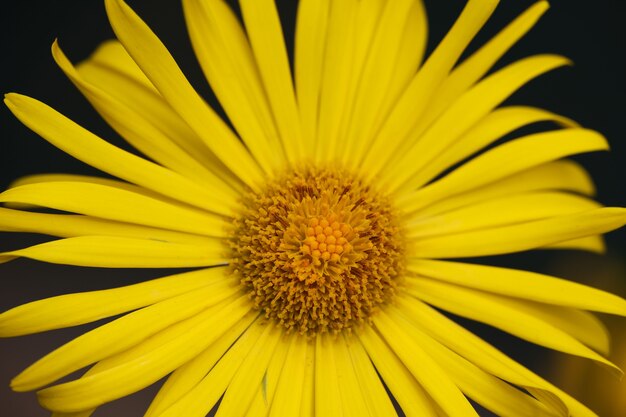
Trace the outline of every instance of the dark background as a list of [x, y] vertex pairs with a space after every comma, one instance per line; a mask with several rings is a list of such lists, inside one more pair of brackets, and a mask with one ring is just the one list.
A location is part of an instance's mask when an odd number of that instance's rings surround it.
[[[626, 105], [626, 0], [553, 0], [551, 9], [535, 28], [497, 64], [497, 68], [522, 57], [538, 53], [560, 53], [574, 60], [575, 66], [550, 73], [533, 82], [511, 98], [508, 103], [533, 105], [563, 114], [606, 135], [613, 148], [612, 152], [577, 157], [590, 170], [597, 183], [599, 201], [607, 205], [626, 206], [626, 129], [625, 125]], [[103, 1], [67, 0], [3, 2], [0, 14], [2, 21], [0, 91], [23, 93], [42, 100], [82, 125], [117, 144], [124, 146], [118, 137], [97, 115], [55, 65], [49, 52], [52, 41], [58, 36], [62, 48], [74, 62], [85, 59], [101, 41], [114, 37], [105, 17]], [[119, 286], [163, 275], [163, 270], [104, 270], [44, 264], [25, 259], [0, 265], [0, 311], [29, 301], [58, 294]], [[476, 324], [463, 322], [525, 364], [574, 391], [604, 416], [626, 415], [626, 409], [611, 404], [626, 396], [626, 389], [610, 376], [574, 359], [568, 359]], [[626, 231], [617, 231], [607, 237], [609, 251], [606, 257], [568, 252], [542, 252], [494, 258], [489, 262], [551, 273], [626, 295]], [[99, 174], [95, 169], [88, 167], [57, 150], [23, 126], [2, 106], [0, 110], [0, 189], [5, 189], [11, 181], [23, 175], [51, 172]], [[33, 394], [10, 393], [8, 386], [11, 377], [48, 351], [88, 329], [92, 325], [0, 341], [0, 417], [33, 417], [49, 415], [38, 407]], [[130, 4], [163, 40], [195, 87], [211, 101], [213, 97], [194, 58], [186, 33], [179, 1], [130, 0]], [[465, 3], [461, 0], [425, 0], [430, 22], [429, 51], [441, 39]], [[474, 50], [534, 1], [528, 0], [503, 0], [498, 10], [470, 48]], [[153, 388], [102, 408], [95, 416], [140, 416], [157, 389]], [[291, 49], [297, 0], [278, 0], [286, 38]], [[44, 241], [46, 237], [0, 233], [0, 251]], [[615, 353], [626, 352], [626, 322], [604, 317], [617, 335]], [[626, 358], [613, 357], [624, 366]], [[600, 387], [597, 393], [592, 392], [592, 385]]]

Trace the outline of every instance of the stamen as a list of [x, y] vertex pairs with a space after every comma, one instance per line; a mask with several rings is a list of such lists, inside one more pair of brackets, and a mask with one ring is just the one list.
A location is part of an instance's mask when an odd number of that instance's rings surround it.
[[250, 293], [257, 307], [269, 318], [274, 319], [288, 329], [310, 334], [339, 331], [367, 321], [380, 305], [393, 297], [399, 276], [403, 269], [402, 243], [389, 202], [357, 178], [342, 171], [306, 169], [289, 173], [279, 180], [268, 185], [262, 193], [248, 195], [243, 204], [242, 214], [235, 220], [235, 231], [232, 243], [233, 255], [233, 270]]

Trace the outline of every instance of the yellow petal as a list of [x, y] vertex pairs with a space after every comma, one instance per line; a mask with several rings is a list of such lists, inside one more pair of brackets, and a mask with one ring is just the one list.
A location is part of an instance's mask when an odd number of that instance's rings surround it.
[[194, 245], [165, 242], [143, 239], [139, 239], [105, 236], [82, 236], [53, 241], [33, 246], [23, 249], [0, 253], [0, 262], [6, 262], [21, 256], [45, 262], [81, 266], [90, 266], [112, 268], [162, 268], [210, 266], [223, 265], [227, 263], [224, 245], [218, 241], [205, 245]]
[[525, 388], [533, 395], [561, 415], [586, 416], [596, 416], [576, 400], [510, 358], [471, 332], [429, 306], [418, 300], [406, 297], [398, 297], [398, 304], [407, 318], [424, 330], [432, 337], [486, 371], [504, 380]]
[[535, 3], [502, 30], [477, 51], [455, 68], [442, 84], [428, 107], [423, 123], [427, 125], [443, 110], [452, 102], [477, 81], [486, 74], [489, 69], [522, 37], [532, 28], [537, 21], [549, 8], [548, 2], [543, 0]]
[[374, 367], [361, 343], [358, 339], [351, 336], [345, 336], [353, 367], [360, 387], [363, 393], [363, 397], [367, 406], [371, 416], [393, 416], [395, 412], [394, 407]]
[[392, 191], [401, 188], [405, 190], [414, 189], [424, 182], [417, 175], [423, 167], [443, 152], [466, 132], [514, 92], [534, 78], [544, 73], [569, 63], [567, 59], [559, 56], [551, 55], [540, 55], [523, 59], [510, 65], [488, 77], [475, 86], [461, 97], [452, 105], [422, 134], [411, 133], [407, 141], [408, 145], [404, 149], [400, 148], [401, 154], [393, 164], [385, 169], [381, 174]]
[[315, 358], [316, 342], [307, 343], [306, 354], [306, 359], [303, 365], [304, 369], [304, 378], [302, 388], [302, 398], [300, 412], [301, 417], [315, 417], [315, 371], [316, 367], [315, 362]]
[[198, 136], [176, 112], [169, 105], [143, 73], [117, 40], [110, 40], [103, 43], [89, 58], [78, 65], [76, 69], [82, 79], [105, 92], [116, 100], [131, 108], [135, 109], [151, 124], [191, 156], [216, 174], [234, 189], [241, 190], [243, 185], [232, 173], [210, 150]]
[[606, 254], [606, 246], [604, 240], [604, 238], [600, 235], [596, 236], [593, 236], [561, 242], [545, 246], [540, 249], [554, 249], [577, 250], [581, 250], [588, 251], [593, 253], [602, 254]]
[[502, 295], [562, 306], [626, 316], [626, 301], [619, 296], [574, 282], [533, 272], [473, 264], [430, 260], [416, 260], [409, 261], [408, 269], [420, 275], [467, 287]]
[[408, 293], [433, 305], [456, 314], [491, 325], [495, 327], [536, 344], [574, 355], [594, 360], [616, 374], [621, 375], [619, 368], [600, 355], [585, 346], [563, 330], [536, 316], [522, 302], [505, 297], [452, 285], [445, 284], [438, 281], [420, 278], [407, 279]]
[[420, 238], [465, 232], [480, 229], [486, 229], [526, 222], [580, 212], [600, 207], [599, 204], [587, 198], [573, 194], [558, 192], [532, 192], [485, 201], [438, 215], [422, 217], [418, 216], [408, 222], [406, 229], [408, 238]]
[[293, 337], [278, 381], [269, 412], [269, 417], [298, 416], [302, 407], [303, 389], [305, 385], [305, 381], [307, 365], [307, 353], [308, 343], [305, 337], [297, 336]]
[[62, 295], [36, 301], [19, 306], [0, 314], [0, 337], [9, 337], [40, 332], [87, 323], [157, 303], [162, 301], [197, 289], [213, 283], [223, 272], [223, 268], [212, 268], [177, 274], [132, 285], [104, 290]]
[[216, 195], [205, 188], [167, 169], [111, 145], [44, 104], [29, 97], [11, 93], [6, 95], [5, 102], [14, 115], [28, 127], [65, 152], [94, 167], [117, 177], [142, 186], [164, 195], [217, 213], [228, 214], [235, 201], [226, 195]]
[[302, 141], [302, 130], [293, 85], [292, 77], [279, 16], [273, 0], [240, 0], [240, 5], [243, 18], [253, 52], [265, 87], [265, 91], [272, 108], [274, 117], [287, 157], [292, 163], [300, 160], [303, 156]]
[[187, 26], [197, 58], [221, 105], [252, 154], [266, 173], [271, 173], [284, 163], [284, 158], [280, 151], [282, 147], [273, 119], [271, 109], [264, 90], [262, 81], [248, 41], [237, 18], [227, 4], [219, 0], [204, 1], [192, 0], [184, 0], [183, 5]]
[[159, 415], [197, 386], [200, 382], [206, 376], [237, 340], [247, 329], [256, 317], [258, 317], [258, 312], [251, 312], [237, 323], [200, 354], [176, 370], [169, 376], [151, 403], [149, 408], [144, 415], [144, 417], [153, 417]]
[[502, 254], [523, 251], [543, 247], [550, 244], [608, 232], [621, 227], [626, 224], [626, 209], [609, 207], [589, 210], [582, 212], [518, 224], [449, 235], [421, 239], [413, 244], [413, 255], [423, 258], [444, 258], [467, 257]]
[[500, 415], [509, 415], [513, 417], [555, 416], [552, 411], [535, 399], [494, 376], [482, 370], [461, 356], [455, 353], [426, 334], [408, 320], [394, 307], [390, 307], [387, 311], [392, 319], [409, 328], [410, 337], [421, 347], [439, 364], [443, 367], [454, 382], [465, 394], [486, 408]]
[[547, 111], [531, 107], [517, 106], [509, 106], [495, 109], [481, 120], [429, 162], [411, 180], [411, 184], [417, 188], [423, 186], [445, 170], [506, 135], [522, 127], [533, 123], [549, 121], [556, 123], [562, 127], [578, 127], [574, 121]]
[[212, 173], [204, 166], [177, 145], [159, 130], [158, 126], [153, 125], [150, 120], [146, 120], [140, 112], [136, 109], [124, 104], [103, 90], [85, 80], [76, 70], [61, 50], [55, 40], [52, 47], [53, 57], [63, 71], [109, 124], [134, 147], [156, 162], [220, 194], [233, 196], [233, 190], [227, 185], [221, 182], [220, 178]]
[[301, 0], [298, 5], [295, 39], [294, 66], [296, 94], [303, 131], [304, 149], [306, 153], [313, 155], [315, 151], [317, 130], [322, 71], [324, 63], [324, 57], [329, 16], [330, 0]]
[[450, 417], [459, 416], [478, 416], [475, 410], [447, 374], [445, 370], [417, 343], [411, 338], [405, 326], [392, 320], [386, 313], [381, 311], [374, 318], [374, 322], [378, 331], [392, 349], [438, 406]]
[[494, 10], [498, 2], [494, 0], [472, 0], [467, 3], [462, 13], [445, 37], [428, 59], [399, 99], [373, 142], [363, 162], [368, 168], [369, 179], [374, 178], [387, 163], [398, 147], [403, 143], [419, 121], [428, 104], [439, 86], [474, 36], [487, 20]]
[[[498, 181], [438, 201], [417, 211], [413, 216], [429, 216], [449, 211], [460, 207], [464, 207], [479, 202], [520, 193], [544, 190], [560, 190], [573, 192], [592, 197], [595, 193], [594, 184], [585, 169], [575, 162], [567, 160], [560, 160], [539, 165], [504, 178]], [[413, 195], [407, 198], [413, 199]]]
[[341, 123], [349, 102], [349, 88], [351, 84], [351, 76], [353, 72], [353, 47], [355, 40], [359, 1], [354, 0], [339, 1], [329, 2], [329, 13], [324, 56], [322, 63], [319, 98], [317, 105], [319, 113], [315, 152], [316, 162], [333, 161], [337, 158], [336, 150], [338, 143], [341, 139], [340, 134]]
[[[418, 23], [411, 19], [407, 19], [415, 9], [413, 0], [400, 0], [391, 2], [372, 2], [380, 6], [372, 10], [376, 19], [371, 35], [362, 29], [362, 25], [358, 25], [357, 37], [363, 36], [364, 32], [368, 35], [363, 62], [356, 60], [355, 64], [358, 72], [352, 81], [356, 84], [352, 94], [353, 102], [352, 109], [349, 113], [342, 149], [342, 159], [343, 163], [353, 168], [359, 163], [361, 153], [377, 131], [388, 112], [389, 108], [382, 107], [383, 103], [388, 106], [397, 99], [398, 84], [393, 81], [404, 81], [402, 87], [406, 87], [409, 80], [397, 80], [397, 61], [407, 62], [399, 58], [403, 37], [407, 31], [406, 26]], [[361, 2], [362, 9], [368, 2]], [[417, 69], [414, 63], [413, 70]], [[394, 100], [389, 99], [390, 94]]]
[[68, 412], [79, 411], [93, 408], [141, 389], [153, 383], [196, 356], [248, 313], [251, 305], [246, 295], [215, 311], [209, 309], [154, 336], [163, 338], [167, 336], [167, 340], [140, 356], [134, 358], [114, 367], [77, 380], [50, 387], [38, 392], [38, 397], [41, 405], [50, 410]]
[[326, 334], [317, 334], [316, 338], [315, 355], [315, 386], [314, 390], [315, 412], [315, 417], [333, 416], [342, 417], [344, 414], [344, 408], [342, 404], [342, 399], [340, 394], [336, 353], [334, 336]]
[[241, 336], [199, 383], [171, 406], [161, 413], [157, 414], [158, 417], [204, 417], [210, 411], [229, 385], [234, 376], [239, 370], [243, 361], [250, 357], [249, 353], [253, 347], [257, 346], [267, 326], [261, 323], [261, 320], [257, 320]]
[[197, 244], [202, 245], [211, 244], [213, 238], [181, 232], [172, 231], [102, 219], [88, 216], [78, 215], [51, 214], [21, 211], [0, 208], [0, 231], [38, 233], [60, 237], [73, 237], [90, 235], [128, 237], [189, 244]]
[[440, 415], [431, 399], [407, 368], [391, 349], [370, 326], [365, 326], [359, 331], [358, 336], [368, 355], [374, 365], [393, 396], [398, 402], [407, 417], [432, 417]]
[[[441, 179], [432, 183], [416, 192], [400, 196], [399, 201], [405, 211], [410, 212], [427, 206], [439, 200], [489, 184], [533, 167], [568, 156], [580, 153], [609, 149], [605, 139], [599, 133], [585, 129], [565, 129], [563, 130], [546, 132], [535, 134], [508, 142], [489, 151], [468, 162]], [[519, 155], [526, 155], [522, 159]]]
[[198, 209], [160, 200], [144, 195], [110, 186], [83, 182], [46, 182], [25, 185], [10, 189], [0, 194], [0, 202], [14, 202], [23, 203], [113, 220], [215, 237], [226, 237], [226, 222], [224, 218]]
[[351, 337], [348, 339], [342, 335], [338, 335], [335, 347], [336, 361], [338, 377], [341, 382], [339, 385], [340, 394], [342, 398], [343, 410], [344, 416], [357, 417], [376, 417], [376, 415], [371, 413], [366, 401], [365, 392], [361, 389], [360, 384], [348, 347], [348, 343], [361, 343]]
[[246, 149], [214, 111], [206, 104], [189, 83], [176, 63], [165, 47], [142, 20], [122, 0], [107, 0], [105, 4], [111, 25], [117, 36], [134, 60], [176, 112], [180, 115], [207, 145], [216, 156], [243, 181], [252, 188], [256, 187], [261, 176], [260, 169]]
[[232, 296], [239, 290], [224, 274], [223, 268], [214, 268], [221, 280], [214, 283], [168, 299], [131, 313], [88, 332], [74, 339], [40, 359], [25, 370], [12, 380], [12, 388], [17, 391], [27, 391], [39, 388], [88, 365], [132, 347], [169, 326], [186, 319]]

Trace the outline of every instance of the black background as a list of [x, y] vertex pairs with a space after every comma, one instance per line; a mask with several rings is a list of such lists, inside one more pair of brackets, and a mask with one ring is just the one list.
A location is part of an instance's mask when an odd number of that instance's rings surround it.
[[[590, 170], [597, 183], [599, 201], [607, 205], [626, 206], [626, 130], [624, 126], [626, 107], [626, 0], [554, 0], [551, 9], [535, 28], [498, 63], [497, 68], [522, 57], [538, 53], [559, 53], [573, 59], [575, 66], [550, 73], [533, 82], [511, 98], [508, 103], [532, 105], [560, 113], [607, 135], [613, 152], [581, 156], [577, 158]], [[23, 93], [42, 100], [79, 123], [116, 144], [124, 146], [119, 138], [96, 114], [54, 64], [49, 51], [52, 41], [58, 37], [62, 48], [74, 62], [85, 59], [101, 41], [114, 37], [105, 17], [103, 2], [79, 0], [26, 1], [3, 2], [1, 11], [2, 31], [0, 91]], [[26, 260], [19, 260], [0, 266], [0, 311], [35, 299], [64, 293], [112, 287], [163, 275], [163, 270], [104, 270], [44, 264]], [[498, 257], [492, 262], [548, 272], [595, 285], [622, 295], [626, 294], [625, 277], [626, 231], [617, 231], [608, 236], [608, 257], [574, 253], [540, 253]], [[57, 150], [23, 126], [2, 106], [0, 110], [0, 188], [5, 189], [12, 180], [27, 174], [54, 172], [99, 174], [95, 169], [88, 167]], [[33, 417], [49, 415], [37, 406], [34, 395], [11, 393], [8, 387], [9, 379], [46, 352], [93, 326], [84, 327], [0, 341], [0, 416]], [[194, 57], [187, 37], [179, 1], [131, 0], [130, 4], [166, 44], [194, 86], [211, 102], [213, 98]], [[541, 373], [551, 373], [550, 352], [468, 322], [474, 330], [487, 336], [510, 354]], [[425, 0], [430, 26], [429, 51], [441, 39], [465, 3], [461, 0]], [[495, 15], [469, 48], [474, 50], [533, 2], [529, 0], [503, 0]], [[103, 408], [95, 416], [140, 416], [156, 390], [152, 388]], [[278, 0], [288, 46], [292, 47], [297, 0]], [[38, 236], [0, 233], [0, 250], [22, 247], [46, 239]], [[623, 334], [626, 329], [622, 320], [615, 328]], [[611, 399], [595, 399], [600, 404]]]

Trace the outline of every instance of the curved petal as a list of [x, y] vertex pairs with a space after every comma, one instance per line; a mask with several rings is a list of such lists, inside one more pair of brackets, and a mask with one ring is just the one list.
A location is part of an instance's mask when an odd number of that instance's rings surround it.
[[135, 346], [144, 340], [174, 324], [194, 316], [206, 309], [220, 303], [238, 293], [239, 289], [225, 276], [223, 268], [218, 268], [218, 273], [221, 279], [211, 284], [168, 299], [128, 314], [88, 332], [74, 339], [40, 359], [25, 370], [12, 380], [12, 388], [17, 391], [28, 391], [40, 388], [86, 366]]
[[335, 345], [336, 341], [333, 336], [326, 334], [317, 334], [315, 342], [315, 378], [314, 387], [315, 417], [322, 417], [331, 415], [339, 417], [344, 417], [344, 410], [343, 401], [349, 400], [341, 398], [339, 387], [336, 352]]
[[392, 350], [370, 326], [365, 326], [357, 333], [360, 340], [376, 369], [394, 397], [398, 402], [407, 417], [434, 417], [440, 415], [439, 414], [433, 401], [396, 354]]
[[396, 150], [406, 139], [414, 129], [438, 87], [448, 74], [466, 47], [493, 12], [498, 2], [494, 0], [470, 0], [460, 16], [442, 41], [428, 59], [406, 89], [395, 105], [376, 136], [368, 152], [361, 163], [368, 168], [367, 172], [371, 174], [369, 178], [373, 178], [387, 163]]
[[307, 356], [307, 346], [308, 342], [305, 337], [297, 336], [293, 337], [289, 348], [283, 368], [277, 383], [276, 390], [269, 412], [269, 417], [277, 417], [301, 415], [300, 411], [302, 407], [303, 394], [303, 389], [305, 385]]
[[274, 121], [272, 113], [254, 57], [247, 38], [237, 18], [227, 4], [220, 0], [201, 1], [195, 0], [184, 0], [183, 5], [187, 26], [196, 55], [204, 73], [226, 113], [248, 148], [265, 172], [269, 174], [282, 168], [284, 157], [279, 151], [282, 147]]
[[[131, 358], [116, 366], [74, 381], [64, 383], [39, 391], [38, 396], [40, 403], [46, 408], [54, 411], [71, 412], [89, 409], [129, 394], [150, 385], [199, 354], [249, 312], [251, 305], [248, 299], [244, 296], [217, 310], [209, 309], [169, 328], [152, 337], [159, 343], [148, 351]], [[130, 350], [121, 354], [131, 355]]]
[[65, 152], [94, 167], [117, 177], [142, 186], [164, 195], [214, 212], [229, 215], [235, 202], [235, 196], [222, 193], [220, 188], [211, 189], [210, 185], [201, 186], [167, 169], [129, 153], [110, 144], [68, 119], [48, 106], [34, 99], [16, 94], [6, 94], [5, 103], [18, 119], [35, 132]]
[[473, 264], [432, 260], [416, 259], [409, 261], [407, 268], [411, 271], [423, 276], [459, 285], [506, 296], [524, 299], [548, 304], [626, 316], [626, 300], [616, 295], [584, 285], [563, 279], [527, 271]]
[[[400, 148], [401, 154], [393, 164], [387, 167], [380, 173], [386, 185], [393, 191], [399, 188], [405, 189], [415, 189], [419, 184], [416, 174], [441, 153], [515, 91], [534, 78], [549, 71], [569, 63], [568, 59], [554, 55], [540, 55], [523, 59], [510, 65], [488, 77], [468, 91], [451, 106], [422, 134], [417, 136], [413, 133], [407, 141], [408, 146], [404, 149]], [[373, 173], [370, 177], [377, 174]]]
[[373, 319], [377, 329], [390, 347], [398, 356], [413, 375], [443, 411], [450, 417], [473, 416], [479, 416], [474, 409], [445, 371], [421, 346], [412, 339], [407, 331], [402, 327], [402, 323], [397, 323], [384, 312], [380, 311]]
[[553, 217], [599, 208], [600, 204], [585, 197], [567, 193], [557, 192], [531, 192], [489, 200], [434, 216], [417, 216], [407, 222], [406, 229], [408, 238], [421, 238], [466, 232], [481, 229], [486, 229], [538, 220]]
[[424, 167], [411, 178], [411, 183], [414, 187], [419, 188], [430, 181], [445, 170], [462, 161], [473, 154], [506, 135], [522, 127], [533, 123], [551, 121], [562, 127], [579, 127], [575, 122], [562, 116], [540, 109], [521, 106], [509, 106], [494, 110], [477, 123], [464, 134], [453, 142], [437, 156], [423, 166]]
[[626, 209], [620, 208], [599, 208], [578, 213], [517, 224], [456, 234], [426, 238], [413, 243], [412, 254], [424, 258], [447, 258], [483, 256], [517, 252], [543, 247], [550, 244], [566, 241], [592, 235], [602, 234], [626, 225]]
[[0, 202], [14, 202], [23, 203], [123, 222], [138, 224], [177, 231], [216, 237], [226, 237], [226, 220], [221, 217], [190, 207], [158, 200], [144, 195], [118, 188], [94, 183], [76, 182], [45, 182], [25, 185], [10, 189], [0, 194]]
[[224, 244], [218, 241], [205, 245], [194, 245], [163, 242], [151, 240], [104, 236], [83, 236], [57, 240], [33, 246], [23, 249], [0, 253], [0, 262], [6, 262], [19, 257], [25, 257], [45, 262], [79, 266], [86, 266], [112, 268], [167, 268], [213, 266], [223, 265], [227, 263]]
[[117, 36], [138, 65], [172, 107], [189, 125], [207, 145], [216, 156], [243, 181], [252, 188], [257, 187], [261, 176], [260, 169], [245, 147], [208, 105], [202, 99], [189, 83], [178, 66], [165, 47], [142, 20], [121, 0], [107, 0], [105, 4], [111, 25]]
[[200, 288], [211, 284], [223, 274], [224, 268], [212, 268], [182, 273], [127, 286], [104, 290], [62, 295], [44, 299], [21, 305], [0, 314], [0, 337], [11, 337], [84, 324], [154, 304]]
[[281, 24], [274, 0], [240, 0], [241, 11], [253, 52], [265, 87], [265, 91], [273, 111], [274, 119], [288, 160], [293, 163], [301, 160], [304, 156], [302, 146], [302, 128], [295, 96], [289, 61], [286, 49]]
[[[217, 176], [213, 174], [204, 166], [177, 145], [149, 120], [145, 119], [142, 113], [118, 100], [103, 90], [85, 80], [69, 61], [55, 40], [52, 47], [52, 54], [58, 65], [107, 122], [123, 137], [132, 145], [147, 156], [166, 167], [201, 184], [209, 183], [212, 187], [220, 185], [226, 187]], [[232, 190], [225, 189], [225, 194]]]
[[[563, 130], [539, 133], [508, 142], [489, 151], [468, 162], [444, 177], [415, 192], [399, 196], [398, 202], [405, 212], [411, 212], [425, 207], [439, 200], [483, 186], [536, 166], [565, 157], [580, 153], [604, 150], [609, 149], [605, 138], [597, 132], [585, 129], [565, 129]], [[525, 155], [524, 159], [518, 156]]]
[[[418, 210], [411, 216], [431, 216], [474, 204], [487, 200], [529, 192], [548, 190], [558, 190], [571, 192], [589, 196], [595, 195], [595, 187], [587, 171], [574, 161], [566, 160], [560, 160], [539, 165], [503, 178], [494, 182], [439, 200], [432, 204]], [[411, 194], [407, 199], [414, 200]]]
[[415, 297], [452, 313], [488, 324], [533, 343], [570, 354], [590, 359], [606, 367], [618, 376], [622, 374], [618, 367], [581, 343], [563, 330], [535, 315], [527, 309], [523, 302], [492, 294], [421, 278], [407, 279], [407, 291]]

